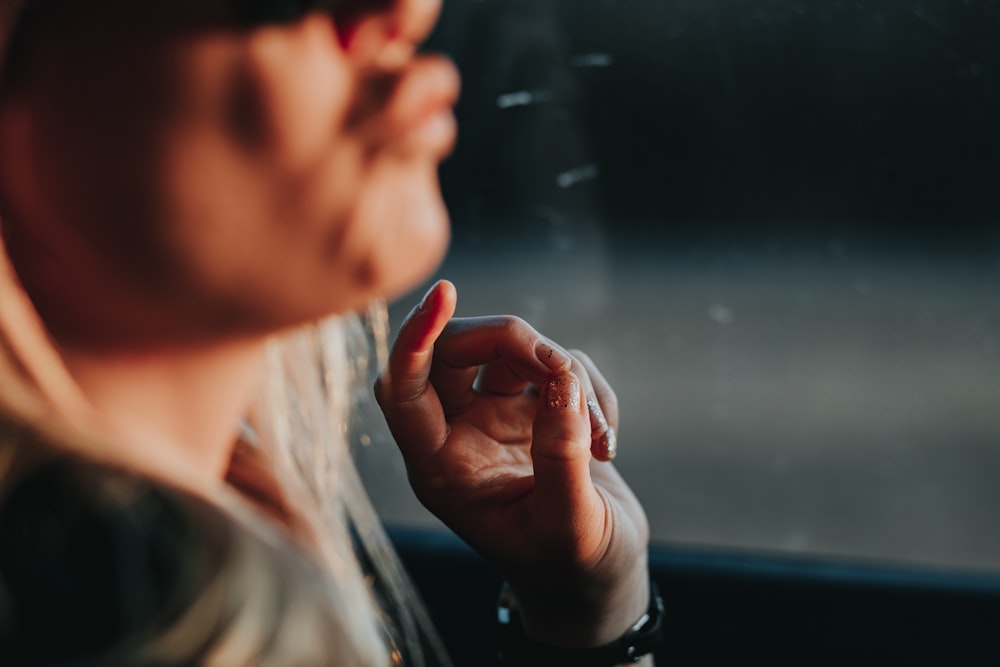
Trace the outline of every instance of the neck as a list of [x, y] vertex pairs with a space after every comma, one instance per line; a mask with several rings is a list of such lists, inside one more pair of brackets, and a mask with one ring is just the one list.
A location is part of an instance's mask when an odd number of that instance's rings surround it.
[[187, 488], [217, 486], [225, 475], [239, 428], [239, 421], [246, 413], [261, 370], [264, 339], [247, 340], [142, 352], [121, 352], [85, 349], [64, 349], [63, 354], [69, 371], [87, 399], [102, 428], [121, 446], [121, 451], [108, 452], [116, 462]]

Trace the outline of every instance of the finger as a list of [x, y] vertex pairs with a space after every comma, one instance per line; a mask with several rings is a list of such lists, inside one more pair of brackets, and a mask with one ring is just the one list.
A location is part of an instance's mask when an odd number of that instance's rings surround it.
[[517, 374], [504, 362], [488, 364], [481, 368], [476, 385], [476, 389], [481, 392], [497, 396], [513, 396], [519, 394], [532, 385]]
[[454, 313], [457, 300], [456, 290], [450, 282], [441, 281], [434, 285], [424, 298], [405, 319], [391, 353], [386, 369], [376, 381], [375, 394], [379, 404], [385, 414], [388, 425], [405, 456], [431, 453], [442, 446], [447, 436], [447, 426], [439, 397], [429, 381], [435, 342]]
[[507, 316], [455, 319], [448, 323], [435, 345], [431, 380], [439, 394], [446, 412], [450, 414], [469, 404], [474, 397], [474, 380], [481, 366], [498, 363], [506, 366], [510, 374], [526, 383], [543, 385], [553, 372], [570, 370], [574, 362], [570, 355], [519, 318]]
[[591, 477], [590, 426], [581, 383], [572, 372], [555, 373], [544, 386], [533, 425], [531, 454], [534, 473], [534, 492], [537, 504], [535, 513], [541, 529], [550, 537], [570, 536], [569, 544], [584, 551], [588, 551], [587, 540], [594, 534], [593, 525], [595, 507], [599, 504]]
[[595, 442], [604, 436], [608, 429], [608, 424], [595, 392], [587, 369], [575, 355], [573, 351], [569, 352], [572, 359], [571, 372], [580, 380], [584, 396], [585, 403], [588, 410], [591, 427], [591, 441]]
[[378, 67], [391, 70], [402, 67], [412, 55], [417, 46], [424, 41], [436, 22], [441, 6], [440, 0], [379, 0], [375, 2], [365, 2], [340, 0], [329, 7], [336, 19], [339, 37], [349, 56], [361, 65]]
[[430, 382], [437, 392], [447, 417], [461, 412], [467, 408], [474, 398], [474, 385], [479, 371], [478, 367], [466, 368], [454, 368], [436, 358], [432, 362], [430, 373]]
[[595, 457], [602, 461], [611, 461], [618, 455], [617, 434], [619, 422], [619, 406], [617, 397], [608, 382], [589, 356], [578, 350], [572, 350], [571, 353], [587, 372], [593, 394], [587, 398], [590, 409], [592, 428], [592, 451]]
[[580, 380], [589, 414], [591, 426], [591, 443], [592, 453], [602, 461], [610, 461], [614, 455], [608, 453], [617, 451], [617, 442], [615, 430], [611, 427], [602, 407], [600, 399], [595, 389], [586, 365], [576, 355], [585, 355], [578, 351], [571, 351], [570, 354], [573, 361], [570, 371]]

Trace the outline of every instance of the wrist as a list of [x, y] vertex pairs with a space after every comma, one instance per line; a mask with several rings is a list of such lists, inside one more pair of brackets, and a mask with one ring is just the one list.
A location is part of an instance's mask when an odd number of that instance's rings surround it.
[[580, 647], [558, 646], [537, 641], [525, 634], [517, 602], [509, 586], [504, 585], [498, 605], [498, 643], [500, 664], [510, 667], [550, 667], [554, 665], [573, 665], [577, 667], [617, 667], [623, 665], [641, 664], [650, 667], [653, 663], [652, 654], [662, 637], [664, 618], [664, 606], [654, 581], [649, 580], [647, 594], [650, 603], [642, 614], [630, 624], [623, 634], [611, 641], [596, 646]]
[[645, 556], [634, 563], [611, 584], [598, 585], [569, 581], [550, 580], [543, 584], [525, 585], [511, 582], [512, 593], [517, 602], [523, 633], [530, 639], [548, 645], [572, 648], [587, 648], [604, 645], [621, 637], [650, 607], [650, 590], [648, 569]]

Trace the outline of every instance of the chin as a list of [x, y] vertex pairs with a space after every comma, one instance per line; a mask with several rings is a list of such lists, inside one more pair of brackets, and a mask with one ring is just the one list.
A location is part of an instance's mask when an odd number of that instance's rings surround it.
[[366, 220], [376, 232], [369, 240], [373, 245], [359, 277], [360, 292], [368, 295], [367, 301], [379, 297], [391, 300], [406, 294], [424, 283], [440, 266], [447, 252], [451, 235], [450, 219], [439, 189], [435, 164], [419, 175], [408, 174], [408, 178], [395, 181], [393, 188], [380, 189], [381, 202], [373, 208], [377, 215]]
[[381, 278], [374, 276], [369, 292], [372, 298], [380, 297], [391, 301], [412, 291], [428, 280], [440, 266], [446, 255], [450, 239], [450, 226], [442, 205], [434, 225], [423, 224], [423, 233], [407, 241], [403, 240], [394, 245], [399, 250], [390, 256], [384, 257], [381, 262], [382, 267]]

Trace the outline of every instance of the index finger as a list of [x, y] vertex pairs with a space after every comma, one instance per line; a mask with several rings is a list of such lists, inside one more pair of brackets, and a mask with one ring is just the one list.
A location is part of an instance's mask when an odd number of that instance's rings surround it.
[[502, 365], [509, 371], [510, 376], [528, 384], [543, 385], [553, 373], [568, 371], [575, 361], [566, 351], [542, 335], [520, 318], [511, 315], [473, 318], [455, 318], [446, 325], [435, 346], [431, 379], [446, 404], [461, 404], [463, 397], [471, 396], [473, 391], [472, 380], [476, 373], [470, 371]]

